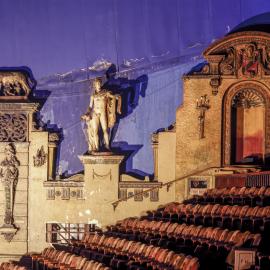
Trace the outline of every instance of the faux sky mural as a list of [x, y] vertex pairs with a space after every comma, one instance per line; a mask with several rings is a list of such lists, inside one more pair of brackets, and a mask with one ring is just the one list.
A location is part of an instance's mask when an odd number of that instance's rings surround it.
[[122, 91], [138, 91], [138, 98], [126, 117], [120, 120], [115, 136], [116, 145], [132, 153], [126, 165], [126, 170], [144, 174], [153, 174], [152, 150], [150, 144], [151, 133], [160, 128], [166, 127], [174, 122], [176, 109], [181, 103], [181, 75], [202, 61], [201, 53], [210, 43], [226, 34], [242, 23], [249, 25], [270, 23], [270, 2], [266, 0], [144, 0], [46, 0], [0, 0], [1, 41], [0, 46], [1, 58], [0, 67], [13, 67], [26, 66], [31, 69], [37, 81], [37, 95], [47, 94], [41, 117], [42, 121], [48, 125], [62, 129], [63, 139], [60, 150], [59, 161], [63, 171], [71, 174], [83, 169], [76, 155], [84, 153], [87, 149], [80, 115], [84, 113], [88, 106], [90, 93], [88, 79], [104, 73], [110, 64], [114, 64], [117, 72], [116, 77], [111, 80], [111, 85]]

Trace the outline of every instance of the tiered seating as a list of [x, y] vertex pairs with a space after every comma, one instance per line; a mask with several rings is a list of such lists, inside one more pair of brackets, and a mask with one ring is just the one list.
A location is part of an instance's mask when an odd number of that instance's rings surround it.
[[92, 261], [87, 260], [87, 258], [63, 251], [52, 248], [47, 248], [40, 254], [36, 255], [32, 255], [32, 270], [41, 270], [45, 269], [47, 270], [51, 269], [72, 270], [108, 270], [109, 268], [102, 264], [98, 262]]
[[[243, 231], [248, 230], [261, 233], [262, 239], [260, 246], [255, 269], [258, 270], [266, 270], [270, 269], [270, 243], [269, 245], [270, 227], [269, 225], [270, 217], [269, 207], [270, 203], [270, 187], [261, 186], [263, 187], [250, 187], [252, 188], [244, 187], [240, 188], [232, 187], [234, 188], [214, 189], [209, 190], [202, 196], [196, 196], [183, 202], [188, 205], [192, 204], [194, 209], [196, 204], [206, 205], [206, 211], [203, 206], [201, 211], [209, 212], [212, 204], [215, 209], [215, 213], [211, 212], [210, 217], [211, 218], [203, 218], [203, 224], [206, 225], [218, 226], [233, 229], [237, 228]], [[157, 216], [160, 216], [160, 212], [164, 215], [165, 208], [160, 210]], [[155, 218], [153, 214], [151, 218]], [[210, 224], [207, 224], [207, 219]]]
[[[178, 254], [169, 249], [164, 248], [132, 240], [126, 239], [122, 237], [112, 236], [104, 234], [96, 234], [89, 238], [89, 241], [81, 245], [80, 255], [92, 260], [99, 261], [104, 263], [115, 269], [128, 269], [150, 267], [153, 269], [170, 269], [197, 270], [199, 267], [198, 259], [191, 256], [187, 256], [183, 254]], [[79, 246], [78, 245], [72, 249], [74, 250]]]
[[[244, 232], [236, 231], [230, 231], [226, 229], [199, 226], [158, 221], [150, 221], [146, 219], [142, 220], [138, 219], [126, 219], [122, 224], [110, 228], [109, 234], [137, 240], [166, 248], [168, 248], [178, 252], [194, 255], [202, 259], [208, 258], [205, 253], [210, 253], [221, 261], [225, 261], [225, 259], [231, 251], [236, 247], [242, 246], [243, 247], [258, 247], [261, 242], [261, 234], [253, 234], [248, 231]], [[220, 264], [216, 262], [216, 266]]]
[[153, 267], [156, 269], [164, 269], [163, 267], [175, 269], [174, 261], [168, 258], [175, 255], [175, 260], [179, 254], [182, 263], [179, 269], [198, 269], [199, 265], [197, 257], [201, 260], [201, 269], [214, 269], [218, 266], [224, 269], [225, 259], [235, 247], [243, 246], [248, 247], [258, 247], [261, 239], [261, 234], [253, 234], [250, 232], [230, 231], [227, 229], [216, 228], [174, 223], [167, 221], [159, 221], [135, 218], [128, 218], [115, 226], [111, 226], [108, 231], [103, 234], [95, 234], [86, 236], [81, 242], [72, 243], [69, 247], [61, 247], [92, 260], [104, 263], [115, 269], [132, 269], [136, 266], [143, 267]]
[[218, 189], [211, 189], [207, 190], [203, 196], [195, 196], [191, 199], [186, 201], [186, 203], [197, 203], [204, 204], [213, 203], [234, 205], [235, 204], [239, 205], [260, 206], [266, 206], [270, 205], [270, 187], [261, 186], [263, 187], [249, 187], [251, 188], [246, 187], [238, 188], [237, 187]]
[[88, 233], [79, 241], [74, 241], [67, 245], [55, 245], [56, 249], [52, 248], [45, 249], [42, 254], [33, 256], [33, 270], [65, 269], [80, 269], [84, 270], [93, 269], [123, 269], [192, 270], [225, 270], [228, 264], [233, 265], [234, 259], [234, 250], [239, 247], [246, 248], [254, 248], [260, 252], [264, 251], [264, 253], [259, 253], [256, 270], [268, 269], [263, 265], [270, 265], [269, 257], [265, 255], [265, 246], [269, 248], [268, 239], [270, 228], [270, 188], [263, 187], [257, 188], [242, 188], [211, 189], [202, 196], [196, 196], [181, 203], [171, 203], [154, 211], [149, 211], [146, 216], [128, 218], [119, 222], [113, 226], [109, 226], [105, 232]]
[[1, 270], [28, 270], [23, 266], [21, 266], [16, 263], [12, 262], [3, 262], [2, 264], [1, 262], [0, 269]]
[[242, 231], [249, 230], [256, 233], [263, 232], [270, 228], [270, 206], [262, 207], [257, 206], [255, 207], [251, 207], [247, 205], [240, 206], [236, 205], [204, 204], [177, 204], [173, 205], [171, 204], [162, 209], [155, 211], [149, 212], [147, 219], [159, 221], [166, 221], [199, 225], [226, 228], [233, 230], [240, 230]]

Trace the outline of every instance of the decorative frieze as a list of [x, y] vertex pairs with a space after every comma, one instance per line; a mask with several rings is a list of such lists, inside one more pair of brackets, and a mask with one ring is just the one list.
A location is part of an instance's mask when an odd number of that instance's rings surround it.
[[134, 201], [143, 201], [143, 189], [141, 188], [137, 189], [135, 189], [134, 192]]
[[159, 201], [159, 188], [157, 188], [150, 191], [150, 201], [154, 202], [155, 201]]
[[84, 189], [82, 188], [67, 187], [63, 188], [56, 187], [54, 188], [47, 188], [46, 195], [47, 193], [46, 198], [48, 200], [59, 200], [57, 199], [64, 200], [83, 200], [84, 198]]
[[137, 182], [131, 182], [125, 181], [127, 182], [121, 181], [119, 183], [119, 188], [137, 188], [150, 189], [155, 187], [159, 187], [159, 189], [162, 185], [162, 183], [160, 182], [155, 181], [149, 182], [143, 182], [138, 180]]
[[118, 198], [121, 199], [126, 199], [127, 197], [127, 188], [121, 188], [119, 189]]
[[129, 197], [134, 197], [134, 201], [142, 201], [145, 199], [150, 197], [150, 201], [159, 201], [159, 190], [162, 186], [161, 182], [122, 182], [120, 180], [119, 185], [119, 193], [118, 198], [124, 200]]
[[84, 182], [78, 182], [72, 181], [74, 182], [68, 181], [47, 181], [43, 183], [43, 184], [46, 189], [46, 191], [47, 197], [46, 195], [47, 200], [54, 200], [58, 199], [65, 200], [80, 200], [84, 199]]
[[80, 188], [85, 186], [84, 182], [74, 181], [60, 180], [62, 181], [47, 181], [43, 182], [43, 186], [46, 187], [80, 187]]
[[62, 188], [62, 194], [61, 192], [62, 196], [61, 199], [65, 200], [69, 200], [70, 198], [70, 188], [68, 187], [64, 188]]

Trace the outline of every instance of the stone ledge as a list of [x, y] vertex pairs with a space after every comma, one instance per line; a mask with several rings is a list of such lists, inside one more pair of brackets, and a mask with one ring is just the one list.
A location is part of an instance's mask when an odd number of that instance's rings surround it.
[[123, 160], [125, 156], [123, 155], [117, 155], [111, 154], [113, 155], [96, 155], [98, 156], [92, 155], [84, 155], [78, 156], [82, 163], [85, 164], [120, 164]]
[[158, 188], [162, 186], [162, 183], [160, 182], [125, 182], [121, 181], [120, 183], [119, 181], [119, 188], [153, 188], [157, 187]]
[[84, 187], [86, 183], [77, 181], [76, 182], [74, 181], [70, 182], [72, 181], [44, 181], [43, 184], [44, 187]]

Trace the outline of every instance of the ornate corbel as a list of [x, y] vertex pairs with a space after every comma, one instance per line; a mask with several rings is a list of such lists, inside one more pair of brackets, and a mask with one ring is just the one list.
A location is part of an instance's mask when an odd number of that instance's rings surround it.
[[218, 89], [221, 83], [221, 79], [220, 76], [214, 76], [214, 77], [210, 79], [210, 85], [212, 88], [212, 93], [213, 95], [217, 95], [218, 93]]
[[219, 75], [219, 65], [222, 60], [224, 60], [224, 55], [209, 55], [205, 56], [205, 57], [207, 61], [208, 61], [210, 70], [209, 73], [213, 75]]

